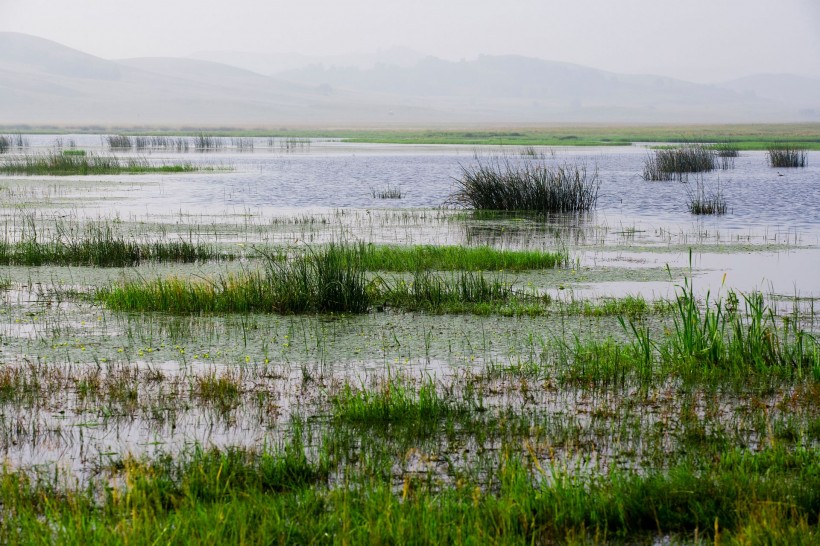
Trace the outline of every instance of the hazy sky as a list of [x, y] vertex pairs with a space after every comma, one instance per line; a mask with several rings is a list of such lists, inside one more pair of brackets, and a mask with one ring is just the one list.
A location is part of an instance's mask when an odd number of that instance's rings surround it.
[[448, 59], [472, 58], [479, 54], [519, 54], [577, 63], [619, 72], [660, 74], [698, 81], [719, 81], [757, 72], [789, 72], [820, 77], [820, 0], [508, 0], [504, 3], [497, 0], [126, 0], [0, 0], [0, 29], [38, 35], [105, 58], [145, 56], [184, 56], [199, 50], [223, 50], [269, 52], [297, 52], [312, 56], [374, 51], [400, 45]]

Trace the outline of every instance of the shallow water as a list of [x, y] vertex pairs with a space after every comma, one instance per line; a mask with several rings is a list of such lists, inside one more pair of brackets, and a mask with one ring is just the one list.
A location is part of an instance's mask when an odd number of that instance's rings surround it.
[[[545, 162], [557, 164], [581, 162], [598, 171], [601, 184], [597, 209], [589, 214], [477, 219], [456, 210], [442, 210], [463, 166], [474, 162], [474, 154], [506, 153], [511, 162], [534, 161], [495, 147], [371, 145], [313, 141], [309, 149], [288, 153], [257, 138], [254, 153], [146, 153], [152, 161], [231, 166], [232, 171], [166, 175], [46, 178], [0, 177], [0, 193], [7, 234], [21, 230], [27, 212], [45, 231], [57, 217], [76, 222], [100, 219], [139, 238], [186, 237], [214, 241], [241, 255], [237, 262], [182, 265], [153, 264], [129, 269], [55, 267], [7, 268], [0, 277], [11, 280], [11, 289], [0, 292], [0, 362], [36, 371], [32, 366], [74, 367], [59, 389], [41, 401], [0, 403], [0, 452], [15, 465], [57, 462], [86, 473], [104, 458], [177, 449], [186, 444], [251, 445], [275, 441], [283, 433], [277, 427], [294, 409], [327, 417], [326, 393], [344, 377], [362, 385], [368, 378], [399, 370], [440, 378], [533, 361], [558, 339], [625, 336], [615, 318], [430, 316], [423, 314], [377, 313], [330, 322], [320, 317], [175, 317], [112, 314], [96, 304], [60, 296], [60, 290], [105, 286], [122, 278], [183, 275], [206, 277], [246, 266], [245, 254], [257, 243], [294, 245], [338, 239], [405, 244], [489, 244], [503, 248], [568, 249], [574, 265], [567, 269], [521, 273], [513, 278], [562, 299], [642, 294], [649, 297], [673, 297], [686, 275], [700, 294], [761, 290], [778, 302], [778, 312], [789, 312], [793, 295], [809, 308], [820, 295], [820, 156], [810, 152], [808, 169], [770, 169], [763, 152], [743, 152], [733, 169], [702, 176], [707, 188], [720, 185], [730, 208], [726, 216], [693, 217], [687, 210], [687, 185], [680, 182], [648, 182], [640, 179], [647, 148], [542, 148]], [[192, 384], [212, 369], [233, 371], [246, 365], [259, 373], [242, 379], [242, 401], [238, 409], [219, 413], [195, 397]], [[96, 399], [82, 397], [79, 386], [89, 373], [112, 364], [144, 374], [127, 385], [136, 389], [139, 410], [117, 412], [122, 402], [103, 389]], [[583, 420], [590, 404], [545, 390], [538, 409]], [[77, 147], [101, 151], [101, 137], [77, 135]], [[31, 136], [33, 152], [53, 147], [55, 136]], [[375, 199], [371, 191], [400, 187], [402, 199]], [[150, 378], [150, 369], [165, 373], [165, 381]], [[270, 364], [281, 377], [259, 372]]]

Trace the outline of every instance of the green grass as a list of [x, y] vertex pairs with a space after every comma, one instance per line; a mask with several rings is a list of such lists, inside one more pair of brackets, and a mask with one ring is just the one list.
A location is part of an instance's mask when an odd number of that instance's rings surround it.
[[263, 271], [246, 271], [236, 274], [229, 274], [212, 280], [171, 278], [128, 283], [101, 291], [98, 296], [112, 309], [129, 311], [158, 311], [177, 314], [273, 312], [282, 313], [359, 313], [367, 311], [371, 303], [364, 272], [356, 265], [354, 253], [347, 247], [330, 245], [285, 261], [269, 255]]
[[667, 537], [688, 541], [696, 537], [711, 542], [813, 544], [818, 538], [817, 516], [820, 511], [820, 455], [814, 448], [783, 449], [767, 448], [757, 453], [731, 449], [715, 462], [684, 460], [667, 469], [638, 472], [614, 470], [599, 478], [584, 477], [561, 465], [543, 465], [537, 460], [507, 452], [496, 465], [486, 470], [485, 480], [461, 479], [458, 484], [439, 490], [434, 484], [408, 476], [398, 492], [385, 479], [360, 474], [353, 465], [347, 469], [348, 479], [330, 488], [327, 483], [331, 467], [325, 455], [316, 462], [306, 458], [303, 445], [294, 442], [278, 452], [195, 450], [175, 458], [124, 461], [122, 488], [106, 486], [61, 489], [47, 478], [32, 480], [25, 473], [4, 467], [0, 479], [4, 516], [0, 523], [0, 540], [6, 544], [58, 543], [75, 544], [228, 543], [323, 543], [510, 544], [599, 542], [632, 543]]
[[458, 403], [438, 393], [435, 382], [427, 380], [417, 389], [398, 377], [389, 377], [378, 390], [366, 389], [356, 389], [347, 384], [331, 400], [332, 413], [334, 421], [352, 424], [376, 426], [395, 425], [403, 425], [415, 428], [430, 427], [435, 428], [445, 418], [469, 413], [470, 408], [465, 404]]
[[422, 270], [451, 271], [455, 270], [476, 271], [519, 271], [539, 269], [549, 269], [567, 265], [570, 256], [565, 252], [550, 252], [515, 250], [500, 250], [487, 246], [474, 247], [421, 245], [407, 246], [359, 244], [356, 248], [358, 254], [357, 259], [363, 268], [370, 271], [412, 272]]
[[197, 136], [206, 131], [213, 136], [236, 137], [246, 136], [275, 137], [286, 139], [299, 139], [307, 137], [341, 138], [352, 142], [375, 143], [498, 145], [522, 146], [537, 145], [572, 146], [629, 145], [635, 142], [685, 143], [690, 142], [726, 142], [737, 146], [739, 150], [765, 150], [773, 142], [788, 141], [803, 145], [808, 149], [820, 151], [820, 123], [799, 123], [795, 124], [748, 124], [626, 125], [620, 124], [602, 125], [598, 124], [498, 126], [459, 126], [423, 129], [403, 128], [357, 128], [327, 129], [312, 127], [293, 127], [260, 129], [213, 127], [194, 128], [159, 126], [153, 128], [135, 127], [89, 127], [77, 126], [55, 127], [0, 127], [4, 131], [51, 134], [62, 132], [66, 133], [93, 134], [116, 132], [131, 135], [155, 136], [160, 135]]
[[713, 148], [696, 144], [687, 144], [682, 146], [668, 147], [653, 150], [644, 161], [643, 179], [654, 181], [680, 179], [684, 174], [706, 172], [711, 171], [718, 167], [717, 153]]
[[50, 153], [46, 155], [34, 155], [12, 156], [3, 159], [0, 163], [0, 173], [23, 175], [42, 175], [57, 176], [80, 175], [135, 174], [154, 173], [184, 173], [200, 171], [204, 169], [191, 163], [163, 165], [152, 165], [146, 159], [136, 158], [120, 159], [112, 156], [84, 155]]
[[14, 243], [0, 242], [0, 265], [18, 265], [27, 266], [60, 265], [111, 267], [131, 267], [147, 262], [168, 262], [189, 263], [213, 260], [233, 260], [233, 255], [221, 253], [211, 245], [182, 240], [168, 241], [141, 242], [114, 236], [110, 233], [100, 232], [97, 237], [85, 237], [74, 240], [57, 239], [49, 242], [40, 242], [35, 239], [19, 241]]

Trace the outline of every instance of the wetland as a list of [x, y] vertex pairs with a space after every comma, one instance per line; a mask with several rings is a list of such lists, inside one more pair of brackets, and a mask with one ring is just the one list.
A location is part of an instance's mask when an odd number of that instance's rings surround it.
[[[722, 166], [665, 176], [644, 176], [660, 150], [638, 145], [593, 147], [372, 144], [325, 138], [118, 137], [103, 135], [32, 135], [0, 154], [2, 165], [40, 164], [41, 170], [0, 170], [0, 448], [1, 542], [8, 543], [166, 542], [297, 543], [816, 543], [820, 529], [820, 329], [815, 307], [820, 297], [820, 154], [799, 148], [800, 167], [775, 167], [766, 151], [740, 151]], [[566, 173], [582, 186], [583, 205], [543, 212], [543, 173]], [[130, 171], [47, 172], [56, 157], [60, 165], [110, 157], [109, 165], [141, 167]], [[518, 179], [527, 196], [497, 197], [497, 173], [534, 173]], [[470, 178], [502, 164], [480, 191], [481, 207], [466, 198]], [[692, 209], [692, 195], [719, 199], [725, 210]]]

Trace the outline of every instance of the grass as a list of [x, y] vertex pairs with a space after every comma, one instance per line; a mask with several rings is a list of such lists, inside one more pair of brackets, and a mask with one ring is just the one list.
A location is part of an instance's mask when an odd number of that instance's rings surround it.
[[196, 172], [204, 169], [191, 163], [160, 165], [151, 165], [146, 159], [136, 158], [121, 159], [114, 157], [94, 155], [90, 154], [86, 155], [50, 153], [46, 155], [30, 155], [9, 157], [0, 162], [0, 173], [8, 174], [61, 176], [78, 175], [136, 174], [153, 173], [179, 173]]
[[221, 253], [212, 245], [183, 240], [143, 242], [128, 239], [114, 234], [110, 226], [104, 225], [92, 225], [87, 227], [84, 233], [77, 235], [59, 235], [48, 241], [39, 241], [35, 232], [16, 242], [0, 241], [0, 264], [29, 266], [60, 265], [109, 267], [131, 267], [146, 262], [168, 262], [189, 263], [216, 260], [234, 259], [233, 255]]
[[[452, 249], [440, 253], [408, 250], [394, 250], [390, 254], [363, 246], [333, 244], [317, 249], [313, 249], [284, 261], [269, 255], [263, 270], [245, 271], [212, 279], [195, 279], [167, 278], [125, 283], [100, 291], [98, 297], [113, 309], [127, 311], [161, 311], [175, 314], [272, 312], [277, 313], [365, 313], [373, 307], [451, 313], [475, 312], [483, 314], [498, 311], [500, 305], [545, 302], [543, 297], [515, 290], [502, 279], [488, 279], [481, 272], [457, 271], [447, 275], [434, 273], [426, 269], [415, 269], [411, 279], [376, 277], [370, 280], [366, 278], [365, 267], [381, 264], [396, 268], [411, 265], [439, 264], [453, 266], [465, 258], [475, 264], [480, 256], [491, 258], [487, 263], [500, 264], [507, 256], [500, 252], [477, 251], [472, 257], [467, 253], [461, 255]], [[553, 256], [540, 257], [542, 264], [555, 264]], [[530, 312], [546, 312], [534, 309]]]
[[326, 487], [330, 465], [326, 457], [314, 462], [307, 458], [301, 444], [290, 444], [278, 452], [196, 449], [179, 457], [145, 461], [130, 459], [123, 461], [123, 489], [106, 489], [97, 497], [96, 487], [56, 490], [49, 480], [31, 480], [24, 474], [4, 467], [0, 480], [6, 513], [15, 515], [0, 522], [0, 538], [5, 543], [58, 542], [62, 544], [150, 543], [160, 536], [173, 543], [325, 543], [501, 543], [508, 544], [651, 541], [653, 537], [719, 542], [812, 543], [818, 538], [817, 514], [820, 509], [820, 472], [817, 449], [804, 448], [791, 452], [771, 447], [756, 453], [733, 449], [712, 464], [687, 459], [667, 469], [644, 472], [612, 471], [603, 479], [585, 478], [560, 465], [542, 466], [536, 459], [509, 454], [487, 471], [487, 483], [463, 478], [458, 485], [441, 490], [408, 476], [399, 494], [382, 480], [347, 469], [355, 484]]
[[438, 393], [435, 382], [427, 379], [417, 390], [400, 377], [389, 377], [379, 389], [356, 389], [347, 384], [331, 398], [332, 415], [335, 422], [369, 426], [402, 425], [418, 429], [424, 428], [435, 427], [448, 417], [454, 415], [459, 415], [469, 412], [469, 407], [454, 402]]
[[806, 167], [808, 163], [806, 149], [800, 146], [792, 144], [780, 144], [767, 147], [767, 154], [769, 165], [773, 167], [793, 168], [800, 167]]
[[330, 245], [322, 249], [283, 262], [270, 255], [264, 271], [244, 271], [238, 274], [230, 274], [214, 280], [203, 279], [193, 280], [174, 278], [150, 280], [126, 284], [101, 291], [100, 298], [113, 309], [131, 311], [159, 311], [178, 314], [271, 312], [286, 313], [359, 313], [367, 311], [371, 303], [364, 273], [356, 264], [355, 258], [349, 249], [335, 245]]
[[[631, 323], [627, 331], [633, 333], [633, 347], [640, 348], [637, 352], [651, 358], [647, 351], [656, 350], [664, 362], [699, 373], [711, 368], [718, 368], [733, 373], [771, 373], [802, 376], [806, 374], [820, 376], [820, 344], [810, 333], [800, 329], [793, 320], [780, 326], [773, 310], [765, 305], [762, 295], [757, 293], [739, 295], [731, 290], [725, 299], [710, 300], [708, 292], [702, 306], [696, 299], [692, 282], [686, 280], [676, 296], [673, 307], [673, 325], [667, 338], [661, 342], [651, 342], [648, 332]], [[738, 307], [742, 300], [744, 308]]]
[[411, 272], [425, 270], [452, 271], [456, 270], [475, 271], [520, 271], [538, 269], [548, 269], [565, 266], [570, 261], [567, 252], [551, 252], [516, 250], [500, 250], [487, 246], [472, 247], [423, 245], [405, 246], [362, 244], [356, 246], [357, 259], [362, 268], [371, 271]]
[[654, 181], [680, 179], [684, 174], [706, 172], [712, 171], [717, 167], [716, 154], [715, 150], [707, 146], [695, 144], [689, 144], [677, 147], [657, 149], [650, 153], [644, 163], [643, 179]]
[[67, 156], [86, 156], [87, 154], [86, 150], [78, 149], [67, 149], [69, 150], [64, 150], [62, 151], [62, 155]]
[[450, 202], [456, 205], [478, 210], [517, 211], [534, 211], [540, 213], [553, 213], [587, 211], [595, 207], [599, 184], [597, 169], [589, 173], [585, 166], [573, 165], [553, 167], [544, 162], [540, 163], [527, 162], [522, 164], [514, 163], [507, 159], [494, 158], [484, 162], [477, 158], [475, 164], [462, 167], [461, 177], [456, 181], [456, 191], [450, 196]]

